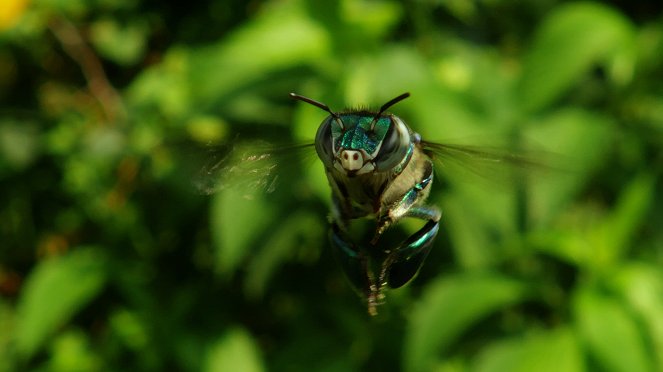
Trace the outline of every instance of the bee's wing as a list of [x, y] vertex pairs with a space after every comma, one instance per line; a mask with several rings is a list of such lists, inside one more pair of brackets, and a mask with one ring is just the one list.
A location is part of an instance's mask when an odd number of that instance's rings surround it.
[[270, 193], [275, 189], [280, 177], [289, 168], [296, 167], [303, 162], [313, 158], [315, 152], [314, 143], [282, 145], [275, 145], [262, 142], [250, 142], [235, 144], [225, 151], [216, 148], [209, 151], [209, 158], [200, 170], [194, 180], [195, 185], [199, 192], [206, 194], [211, 194], [230, 187], [239, 188], [248, 196], [255, 193], [264, 192]]
[[533, 173], [544, 173], [554, 169], [541, 160], [542, 155], [538, 153], [522, 152], [515, 152], [500, 148], [438, 143], [422, 141], [421, 144], [424, 151], [440, 166], [440, 170], [451, 178], [468, 176], [472, 179], [481, 179], [493, 182], [509, 182]]

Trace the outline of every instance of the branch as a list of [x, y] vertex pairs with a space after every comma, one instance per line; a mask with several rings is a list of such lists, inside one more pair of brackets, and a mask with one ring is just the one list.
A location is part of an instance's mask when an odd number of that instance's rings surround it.
[[50, 22], [49, 27], [56, 38], [61, 44], [65, 52], [79, 65], [88, 84], [88, 88], [93, 97], [98, 101], [108, 122], [115, 122], [117, 118], [122, 119], [126, 118], [126, 112], [121, 97], [109, 81], [106, 75], [101, 62], [92, 49], [87, 45], [78, 29], [70, 22], [66, 19], [61, 17]]

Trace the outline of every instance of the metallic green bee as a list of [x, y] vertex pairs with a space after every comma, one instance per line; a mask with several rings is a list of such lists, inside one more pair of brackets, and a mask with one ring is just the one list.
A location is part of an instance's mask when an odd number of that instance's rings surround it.
[[[397, 288], [409, 282], [420, 268], [428, 254], [439, 229], [440, 211], [435, 207], [425, 205], [433, 180], [433, 164], [426, 143], [397, 116], [384, 113], [388, 108], [409, 96], [407, 92], [385, 103], [378, 112], [354, 111], [335, 113], [324, 104], [295, 94], [290, 96], [318, 107], [330, 114], [319, 127], [315, 141], [316, 152], [323, 163], [332, 192], [331, 231], [331, 243], [339, 258], [342, 267], [352, 284], [366, 296], [369, 314], [375, 315], [377, 306], [383, 299], [383, 286]], [[405, 216], [425, 220], [422, 228], [396, 247], [379, 249], [375, 246], [385, 231]], [[368, 217], [377, 221], [372, 239], [367, 244], [359, 244], [349, 239], [348, 228], [350, 221]]]

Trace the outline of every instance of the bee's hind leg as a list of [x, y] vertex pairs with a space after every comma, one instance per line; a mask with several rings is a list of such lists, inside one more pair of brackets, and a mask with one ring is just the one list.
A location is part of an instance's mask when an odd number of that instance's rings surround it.
[[336, 222], [332, 222], [330, 230], [330, 239], [333, 250], [340, 265], [348, 279], [355, 288], [362, 293], [367, 302], [369, 315], [377, 315], [377, 306], [382, 303], [384, 296], [382, 292], [382, 282], [375, 280], [375, 277], [369, 267], [369, 256], [366, 251], [349, 240]]
[[403, 285], [412, 279], [424, 262], [432, 246], [439, 229], [439, 221], [441, 217], [441, 213], [436, 207], [412, 207], [404, 217], [412, 217], [427, 220], [426, 224], [397, 247], [389, 252], [387, 257], [383, 263], [378, 282], [387, 284], [392, 288], [397, 288]]

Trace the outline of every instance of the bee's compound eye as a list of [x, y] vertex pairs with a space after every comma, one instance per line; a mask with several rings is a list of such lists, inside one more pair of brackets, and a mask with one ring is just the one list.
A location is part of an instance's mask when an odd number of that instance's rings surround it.
[[326, 167], [332, 167], [333, 162], [332, 135], [331, 127], [333, 120], [334, 120], [332, 116], [328, 116], [321, 124], [317, 132], [315, 141], [315, 145], [318, 156]]
[[400, 139], [399, 132], [393, 128], [396, 126], [391, 125], [388, 130], [383, 141], [379, 152], [378, 157], [387, 156], [392, 154], [397, 151], [400, 143]]
[[380, 171], [386, 171], [400, 164], [404, 157], [407, 156], [407, 152], [410, 145], [410, 138], [408, 129], [400, 119], [394, 116], [391, 124], [383, 140], [379, 151], [376, 157], [375, 156], [376, 168]]

